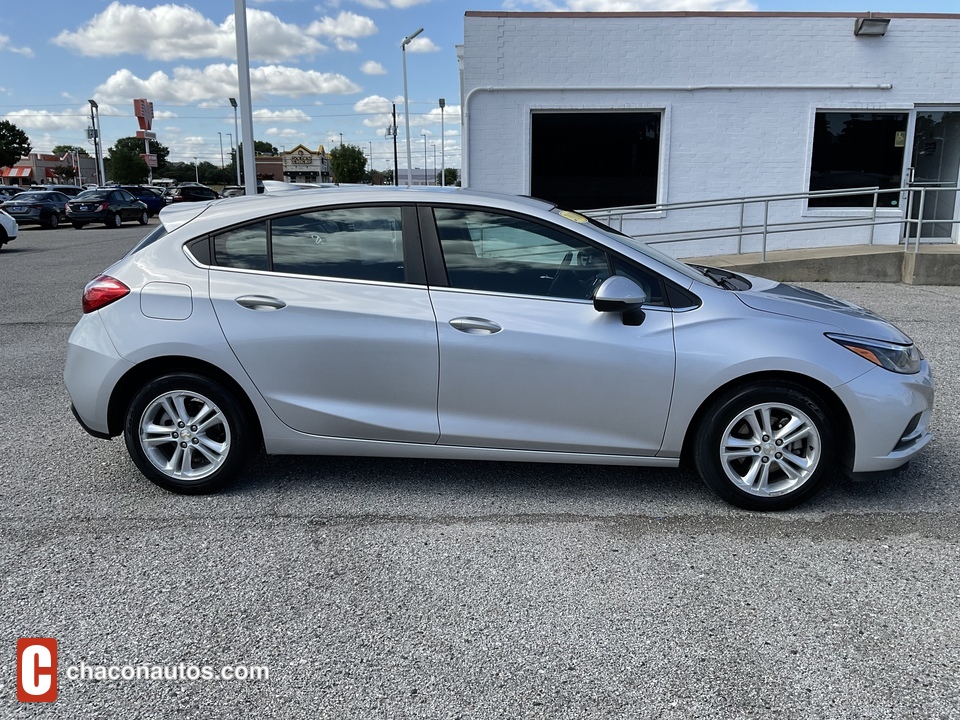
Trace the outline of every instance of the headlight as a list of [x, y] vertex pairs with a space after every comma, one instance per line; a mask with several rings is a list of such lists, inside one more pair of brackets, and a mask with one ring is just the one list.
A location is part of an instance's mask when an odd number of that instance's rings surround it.
[[904, 345], [863, 338], [827, 333], [826, 337], [871, 362], [890, 371], [903, 374], [910, 374], [917, 373], [920, 368], [920, 363], [923, 357], [918, 348], [914, 344]]

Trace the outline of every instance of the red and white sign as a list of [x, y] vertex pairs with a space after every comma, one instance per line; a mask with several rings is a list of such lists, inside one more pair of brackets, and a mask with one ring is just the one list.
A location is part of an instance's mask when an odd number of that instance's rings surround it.
[[141, 98], [142, 99], [134, 99], [134, 111], [139, 123], [141, 130], [148, 131], [152, 129], [152, 121], [154, 117], [153, 103]]
[[152, 131], [138, 130], [136, 133], [136, 138], [141, 139], [156, 140], [156, 133]]
[[155, 154], [149, 154], [143, 153], [139, 155], [144, 161], [148, 167], [154, 168], [158, 167], [158, 156]]
[[17, 699], [21, 702], [54, 702], [57, 698], [58, 687], [57, 680], [57, 641], [52, 638], [20, 638], [17, 642]]

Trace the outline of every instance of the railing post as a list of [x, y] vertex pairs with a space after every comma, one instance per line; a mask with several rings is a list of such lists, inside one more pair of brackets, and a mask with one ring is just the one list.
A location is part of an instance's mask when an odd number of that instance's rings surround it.
[[765, 200], [764, 203], [763, 226], [761, 257], [761, 262], [765, 264], [766, 260], [767, 233], [768, 227], [769, 200]]
[[869, 245], [873, 246], [875, 237], [875, 231], [877, 218], [878, 200], [880, 191], [879, 189], [874, 192], [873, 197], [872, 217], [870, 231]]
[[926, 191], [925, 187], [921, 189], [920, 205], [918, 219], [919, 220], [917, 229], [915, 247], [915, 252], [919, 252], [920, 241], [924, 220], [925, 199]]
[[740, 217], [739, 222], [738, 245], [738, 255], [743, 253], [743, 230], [744, 224], [745, 204], [745, 198], [740, 198]]
[[907, 204], [905, 216], [904, 249], [905, 253], [909, 251], [910, 241], [910, 232], [912, 228], [912, 213], [914, 192], [913, 189], [908, 187], [907, 190]]

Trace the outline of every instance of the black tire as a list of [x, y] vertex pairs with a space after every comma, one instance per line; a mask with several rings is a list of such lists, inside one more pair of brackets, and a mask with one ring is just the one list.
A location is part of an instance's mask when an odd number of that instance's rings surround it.
[[825, 402], [810, 390], [791, 383], [771, 383], [735, 388], [715, 400], [706, 410], [698, 426], [693, 444], [693, 458], [696, 469], [704, 483], [725, 501], [747, 510], [779, 511], [792, 508], [810, 499], [835, 472], [834, 424]]
[[85, 225], [85, 223], [77, 222], [73, 222], [72, 225], [76, 230], [82, 229]]
[[50, 229], [56, 229], [59, 224], [59, 216], [54, 212], [48, 219], [46, 223], [46, 227]]
[[[151, 380], [136, 394], [127, 409], [124, 428], [124, 437], [129, 454], [140, 471], [158, 486], [179, 494], [204, 494], [218, 491], [241, 472], [256, 444], [250, 418], [240, 402], [221, 384], [201, 375], [190, 373], [174, 373]], [[193, 425], [187, 424], [205, 405], [214, 412]], [[171, 415], [169, 408], [173, 408], [177, 418]], [[153, 443], [145, 442], [148, 436]]]
[[146, 225], [149, 220], [149, 216], [147, 211], [143, 211], [139, 216], [138, 221], [140, 225]]
[[105, 221], [105, 225], [110, 228], [120, 228], [122, 225], [122, 216], [118, 213], [114, 213], [109, 215]]

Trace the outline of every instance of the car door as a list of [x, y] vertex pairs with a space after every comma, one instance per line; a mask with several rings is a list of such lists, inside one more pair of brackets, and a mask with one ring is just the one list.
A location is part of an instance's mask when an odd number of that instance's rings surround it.
[[436, 323], [426, 286], [417, 233], [415, 208], [369, 206], [320, 210], [285, 216], [226, 231], [213, 238], [213, 266], [210, 272], [210, 294], [227, 341], [268, 404], [283, 422], [301, 432], [324, 436], [373, 440], [435, 443], [439, 435], [437, 415], [438, 357]]
[[524, 217], [455, 207], [435, 207], [436, 229], [449, 286], [431, 285], [430, 293], [437, 317], [440, 354], [439, 420], [441, 444], [548, 451], [656, 455], [662, 442], [673, 389], [675, 366], [672, 312], [663, 306], [660, 280], [652, 275], [647, 279], [652, 302], [641, 325], [626, 325], [619, 313], [599, 313], [590, 301], [595, 287], [617, 269], [611, 255], [562, 230]]

